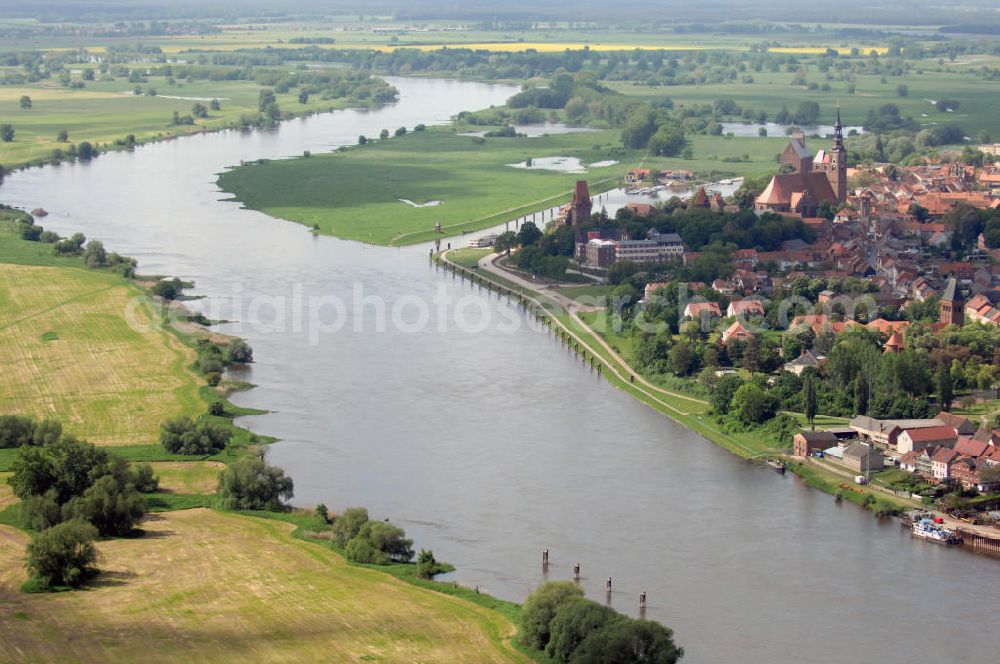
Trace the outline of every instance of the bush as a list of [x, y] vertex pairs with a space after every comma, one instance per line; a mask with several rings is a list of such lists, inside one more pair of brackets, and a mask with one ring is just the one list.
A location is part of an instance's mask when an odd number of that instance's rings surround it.
[[27, 529], [35, 530], [40, 532], [58, 524], [62, 521], [62, 514], [60, 506], [56, 500], [56, 493], [54, 489], [50, 489], [45, 495], [32, 495], [25, 498], [21, 504], [20, 514], [22, 526]]
[[144, 463], [134, 466], [130, 471], [130, 480], [135, 489], [141, 493], [153, 493], [157, 491], [159, 479], [154, 473], [152, 466], [148, 463]]
[[408, 562], [412, 560], [414, 553], [412, 549], [413, 540], [405, 538], [405, 532], [402, 528], [383, 521], [368, 521], [361, 530], [355, 539], [364, 539], [370, 542], [374, 548], [390, 560], [397, 562]]
[[212, 454], [225, 448], [231, 437], [230, 431], [218, 425], [196, 422], [188, 416], [165, 421], [161, 426], [160, 442], [167, 451], [178, 454], [191, 455], [201, 455]]
[[84, 261], [88, 268], [98, 268], [108, 266], [108, 258], [107, 253], [102, 242], [95, 240], [91, 240], [86, 245], [84, 253]]
[[419, 578], [428, 579], [433, 579], [436, 575], [446, 571], [447, 567], [438, 563], [432, 551], [421, 549], [417, 559], [417, 574]]
[[213, 416], [222, 416], [225, 414], [225, 410], [224, 405], [222, 401], [214, 401], [209, 408], [209, 413]]
[[20, 224], [20, 236], [22, 240], [30, 241], [34, 242], [39, 240], [44, 229], [40, 226], [29, 224]]
[[[344, 548], [346, 557], [353, 562], [372, 564], [387, 564], [391, 562], [409, 562], [413, 559], [412, 540], [405, 538], [404, 529], [386, 522], [370, 521], [366, 508], [348, 508], [333, 521], [333, 543]], [[432, 565], [437, 566], [430, 553]]]
[[354, 507], [345, 510], [335, 518], [333, 526], [333, 540], [338, 546], [342, 548], [346, 547], [347, 543], [358, 535], [369, 519], [367, 509], [362, 507]]
[[92, 567], [97, 559], [97, 552], [93, 544], [98, 534], [96, 527], [82, 521], [74, 520], [54, 526], [34, 538], [27, 547], [28, 559], [26, 565], [30, 574], [44, 586], [77, 586], [97, 571]]
[[683, 655], [683, 649], [673, 644], [673, 631], [653, 621], [639, 620], [624, 620], [610, 623], [602, 629], [591, 633], [580, 645], [574, 654], [571, 661], [575, 664], [622, 664], [640, 662], [651, 664], [675, 664]]
[[551, 633], [550, 625], [559, 607], [571, 597], [582, 597], [583, 592], [577, 584], [567, 581], [542, 583], [525, 601], [522, 611], [522, 628], [520, 638], [523, 645], [538, 650], [545, 649], [550, 641]]
[[163, 279], [156, 283], [151, 290], [152, 294], [160, 297], [166, 300], [174, 300], [182, 294], [183, 284], [179, 278], [169, 279]]
[[63, 517], [68, 520], [81, 519], [88, 521], [95, 526], [100, 534], [106, 536], [118, 536], [128, 534], [145, 513], [147, 504], [141, 494], [130, 484], [120, 484], [109, 474], [97, 479], [82, 495], [71, 500], [63, 508]]
[[227, 358], [230, 363], [249, 363], [253, 361], [253, 352], [251, 346], [241, 339], [235, 339], [229, 343], [227, 350]]
[[58, 440], [61, 436], [62, 430], [61, 423], [55, 420], [45, 420], [36, 423], [32, 418], [26, 416], [6, 415], [0, 417], [0, 449], [18, 448], [27, 445], [43, 445]]
[[550, 623], [550, 639], [545, 651], [556, 661], [568, 662], [581, 644], [591, 633], [601, 630], [609, 624], [625, 618], [609, 607], [601, 605], [580, 596], [570, 596], [557, 609]]
[[267, 465], [260, 459], [253, 458], [242, 460], [230, 465], [220, 474], [217, 492], [223, 509], [238, 510], [276, 510], [280, 508], [282, 499], [290, 499], [293, 495], [293, 480], [285, 475], [282, 469]]
[[359, 563], [381, 565], [388, 564], [389, 560], [387, 556], [381, 552], [368, 540], [360, 537], [357, 537], [349, 541], [345, 549], [345, 555], [348, 560]]
[[57, 255], [68, 256], [78, 256], [84, 253], [83, 246], [86, 240], [85, 236], [81, 233], [76, 233], [70, 238], [57, 241], [54, 245], [53, 249], [53, 253]]
[[222, 350], [218, 345], [205, 341], [199, 342], [198, 357], [198, 370], [207, 376], [208, 374], [217, 373], [221, 374], [225, 366], [225, 358]]

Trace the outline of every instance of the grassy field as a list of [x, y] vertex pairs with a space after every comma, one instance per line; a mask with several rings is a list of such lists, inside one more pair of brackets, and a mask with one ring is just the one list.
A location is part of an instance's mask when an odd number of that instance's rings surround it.
[[[604, 298], [616, 287], [611, 285], [599, 284], [594, 285], [578, 286], [563, 288], [558, 291], [563, 295], [572, 298], [595, 298], [599, 299]], [[598, 301], [594, 304], [600, 304]]]
[[[677, 107], [712, 103], [719, 99], [733, 99], [744, 108], [767, 112], [772, 118], [784, 105], [793, 113], [801, 101], [817, 101], [821, 107], [821, 123], [833, 124], [839, 102], [844, 125], [861, 125], [869, 112], [886, 103], [897, 104], [903, 116], [911, 116], [921, 124], [956, 123], [971, 137], [983, 129], [1000, 136], [1000, 117], [995, 113], [996, 83], [974, 75], [972, 67], [961, 65], [939, 65], [934, 61], [928, 61], [921, 67], [901, 76], [891, 76], [883, 83], [880, 76], [859, 74], [854, 77], [855, 93], [849, 94], [846, 81], [830, 81], [831, 91], [807, 90], [791, 85], [793, 73], [753, 72], [753, 84], [736, 83], [651, 87], [625, 82], [611, 82], [609, 86], [629, 96], [653, 102], [669, 97]], [[942, 97], [958, 99], [962, 105], [957, 112], [937, 112], [931, 101]], [[807, 80], [821, 84], [827, 81], [811, 66], [806, 76]], [[908, 86], [908, 95], [902, 98], [896, 93], [899, 84]]]
[[[241, 166], [220, 175], [219, 185], [248, 207], [310, 226], [317, 225], [321, 233], [383, 245], [411, 244], [439, 237], [432, 228], [439, 220], [447, 235], [483, 228], [568, 201], [571, 188], [577, 179], [586, 178], [595, 190], [610, 188], [624, 170], [642, 161], [642, 152], [622, 150], [617, 132], [577, 133], [535, 138], [491, 138], [480, 141], [453, 133], [449, 128], [432, 128], [344, 152]], [[584, 175], [537, 169], [518, 169], [507, 165], [526, 161], [527, 158], [578, 157], [585, 165], [612, 159], [620, 164], [591, 169]], [[419, 205], [438, 200], [440, 205], [416, 208], [399, 199], [407, 199]]]
[[14, 495], [11, 488], [7, 483], [7, 479], [12, 473], [0, 472], [0, 511], [1, 511], [18, 500]]
[[[178, 81], [171, 87], [165, 78], [153, 76], [142, 87], [144, 91], [154, 87], [156, 96], [130, 94], [134, 87], [127, 79], [87, 82], [85, 89], [75, 90], [61, 87], [51, 81], [25, 86], [0, 86], [0, 118], [15, 127], [15, 141], [0, 143], [0, 164], [12, 168], [35, 160], [48, 158], [56, 147], [65, 151], [71, 142], [89, 141], [93, 144], [108, 144], [132, 134], [141, 142], [221, 128], [239, 121], [240, 116], [257, 112], [258, 94], [262, 87], [251, 81]], [[276, 95], [282, 111], [300, 113], [346, 107], [344, 100], [321, 100], [317, 94], [306, 104], [300, 104], [295, 93]], [[196, 100], [206, 105], [213, 97], [220, 99], [221, 111], [211, 111], [207, 119], [198, 119], [195, 125], [172, 125], [173, 111], [187, 116]], [[30, 109], [20, 109], [19, 101], [22, 95], [30, 96], [33, 103]], [[61, 143], [56, 140], [60, 130], [68, 131], [69, 142]]]
[[[205, 406], [198, 394], [198, 378], [187, 368], [195, 356], [169, 332], [161, 330], [135, 331], [124, 318], [139, 290], [118, 277], [88, 270], [0, 264], [0, 366], [4, 366], [4, 379], [0, 385], [0, 411], [60, 419], [67, 430], [96, 444], [122, 445], [156, 441], [159, 424], [168, 417], [201, 412]], [[152, 321], [149, 306], [133, 308], [136, 322], [147, 325]]]
[[449, 260], [467, 268], [473, 268], [477, 267], [480, 259], [492, 253], [492, 248], [476, 248], [469, 247], [453, 250], [449, 255]]
[[213, 494], [216, 490], [219, 473], [224, 469], [225, 464], [215, 461], [175, 461], [173, 462], [154, 462], [150, 464], [154, 470], [155, 475], [159, 477], [159, 490], [165, 492], [183, 494]]
[[113, 540], [100, 543], [102, 573], [89, 591], [48, 595], [19, 593], [17, 589], [26, 577], [20, 561], [28, 538], [21, 532], [0, 525], [0, 642], [6, 654], [20, 661], [75, 661], [84, 662], [249, 661], [513, 662], [528, 661], [505, 643], [515, 628], [498, 613], [457, 598], [416, 588], [379, 572], [349, 565], [330, 549], [292, 537], [291, 524], [199, 509], [153, 515], [142, 525], [147, 535], [138, 539]]

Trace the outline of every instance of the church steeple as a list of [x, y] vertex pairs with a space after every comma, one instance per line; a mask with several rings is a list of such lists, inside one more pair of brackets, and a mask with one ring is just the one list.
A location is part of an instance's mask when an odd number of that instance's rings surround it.
[[843, 135], [839, 102], [837, 108], [837, 116], [834, 128], [834, 147], [835, 151], [839, 151], [844, 150], [843, 141]]
[[840, 107], [838, 102], [836, 121], [834, 127], [834, 137], [833, 148], [830, 155], [830, 162], [827, 171], [830, 182], [839, 202], [844, 203], [847, 199], [847, 156], [843, 138], [843, 129], [840, 112]]

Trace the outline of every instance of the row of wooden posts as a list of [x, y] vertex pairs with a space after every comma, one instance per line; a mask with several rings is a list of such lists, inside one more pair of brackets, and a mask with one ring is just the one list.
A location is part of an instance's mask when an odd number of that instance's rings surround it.
[[542, 322], [554, 332], [566, 346], [579, 354], [585, 364], [589, 362], [590, 367], [601, 376], [603, 369], [603, 362], [592, 353], [588, 353], [587, 349], [566, 330], [551, 318], [551, 314], [535, 301], [522, 292], [503, 285], [481, 276], [473, 270], [456, 265], [436, 254], [432, 250], [431, 257], [435, 264], [460, 277], [469, 279], [471, 283], [509, 297], [514, 300], [537, 320]]
[[[641, 615], [645, 613], [647, 600], [647, 592], [644, 590], [639, 593], [639, 607]], [[542, 564], [543, 572], [547, 572], [549, 565], [549, 549], [545, 548], [542, 553]], [[575, 581], [579, 582], [581, 575], [581, 566], [578, 562], [573, 564], [573, 577]], [[605, 591], [609, 600], [612, 592], [613, 579], [610, 575], [606, 580], [605, 585]]]

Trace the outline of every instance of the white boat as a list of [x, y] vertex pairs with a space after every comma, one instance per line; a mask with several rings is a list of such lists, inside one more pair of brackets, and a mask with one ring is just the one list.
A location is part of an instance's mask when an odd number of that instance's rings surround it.
[[477, 238], [471, 239], [468, 243], [468, 247], [473, 248], [482, 248], [491, 247], [497, 239], [497, 234], [490, 234]]
[[913, 536], [919, 538], [942, 544], [956, 544], [959, 540], [955, 532], [944, 527], [936, 523], [930, 518], [924, 518], [913, 523], [912, 530]]

